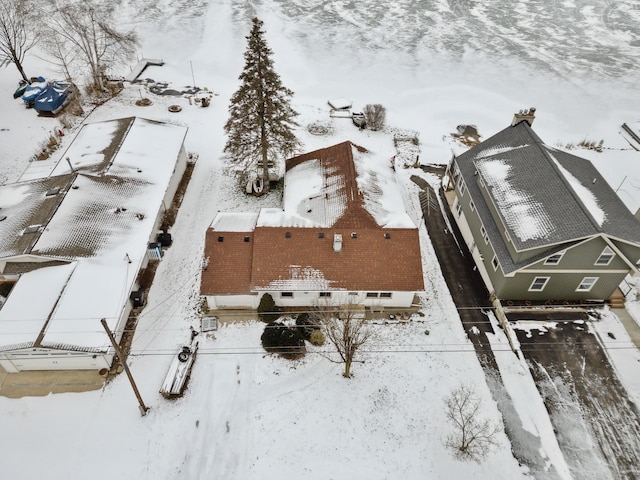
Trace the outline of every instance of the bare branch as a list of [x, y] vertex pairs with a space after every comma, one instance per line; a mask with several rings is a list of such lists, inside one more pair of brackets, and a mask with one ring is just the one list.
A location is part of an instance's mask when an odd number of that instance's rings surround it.
[[350, 304], [343, 305], [338, 309], [329, 302], [317, 306], [316, 312], [312, 315], [322, 325], [326, 336], [336, 349], [341, 361], [345, 366], [343, 376], [347, 378], [351, 378], [351, 366], [359, 349], [371, 339], [372, 335], [372, 331], [368, 326], [363, 312], [358, 305]]
[[122, 32], [115, 28], [114, 10], [104, 5], [95, 6], [90, 2], [66, 2], [57, 4], [53, 10], [42, 16], [48, 20], [41, 23], [41, 31], [45, 39], [44, 44], [46, 51], [53, 56], [69, 77], [73, 58], [89, 71], [94, 86], [100, 90], [104, 90], [104, 77], [107, 70], [132, 58], [138, 45], [138, 38], [133, 30]]
[[0, 3], [0, 66], [5, 62], [9, 62], [15, 65], [25, 82], [30, 82], [23, 68], [23, 62], [26, 54], [31, 48], [35, 46], [37, 39], [32, 29], [28, 28], [31, 16], [31, 3], [27, 0], [3, 0]]
[[445, 446], [453, 451], [455, 457], [461, 460], [474, 461], [480, 463], [497, 445], [496, 436], [499, 431], [498, 425], [487, 419], [480, 418], [481, 400], [472, 388], [461, 384], [445, 401], [445, 414], [454, 427], [454, 432], [449, 435], [445, 442]]

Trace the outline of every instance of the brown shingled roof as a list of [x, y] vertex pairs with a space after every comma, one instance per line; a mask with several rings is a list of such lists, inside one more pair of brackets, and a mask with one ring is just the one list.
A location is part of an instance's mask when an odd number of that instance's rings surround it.
[[[209, 264], [202, 273], [201, 284], [201, 293], [206, 294], [248, 294], [251, 289], [251, 274], [254, 240], [253, 232], [219, 232], [209, 229], [206, 234], [205, 255], [205, 262]], [[222, 241], [218, 241], [221, 236]], [[249, 241], [244, 240], [248, 237]]]
[[[331, 290], [336, 289], [354, 291], [414, 291], [423, 290], [423, 282], [419, 239], [417, 229], [333, 229], [299, 228], [295, 229], [258, 227], [255, 232], [253, 263], [251, 283], [255, 289], [264, 289], [272, 285], [282, 285], [285, 290]], [[342, 249], [337, 253], [333, 248], [335, 233], [342, 235]], [[314, 279], [294, 278], [301, 275], [300, 269], [315, 273]], [[324, 232], [324, 238], [319, 238], [319, 232]], [[285, 237], [288, 230], [291, 237]], [[354, 232], [357, 238], [351, 237]]]
[[[205, 257], [209, 258], [209, 267], [202, 275], [201, 291], [204, 295], [227, 294], [246, 294], [256, 290], [271, 289], [307, 291], [347, 290], [352, 291], [418, 291], [424, 289], [418, 229], [414, 228], [382, 228], [364, 206], [363, 195], [358, 189], [352, 151], [354, 147], [349, 141], [289, 159], [285, 162], [287, 171], [307, 161], [319, 160], [327, 177], [342, 177], [344, 185], [332, 193], [346, 199], [346, 210], [329, 228], [308, 228], [257, 226], [253, 233], [207, 231]], [[342, 234], [342, 248], [340, 252], [333, 251], [334, 234]], [[248, 234], [251, 239], [249, 243], [242, 241]], [[217, 242], [218, 236], [224, 236], [224, 242]]]

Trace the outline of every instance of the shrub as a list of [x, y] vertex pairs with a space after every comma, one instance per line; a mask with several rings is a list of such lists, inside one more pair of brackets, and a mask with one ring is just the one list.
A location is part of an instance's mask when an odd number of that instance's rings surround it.
[[309, 340], [312, 345], [316, 346], [320, 346], [324, 345], [326, 339], [324, 333], [319, 329], [315, 329], [311, 334]]
[[374, 131], [382, 130], [384, 128], [386, 115], [386, 111], [385, 107], [380, 104], [367, 104], [364, 108], [363, 112], [365, 119], [368, 128]]
[[261, 320], [267, 322], [273, 322], [279, 318], [279, 308], [277, 307], [273, 298], [269, 293], [265, 293], [261, 298], [259, 305], [257, 309], [258, 315]]
[[291, 328], [281, 323], [275, 322], [271, 322], [266, 325], [261, 338], [262, 345], [267, 352], [279, 354], [286, 358], [296, 358], [302, 355], [306, 352], [305, 341], [296, 329]]
[[319, 328], [318, 324], [310, 317], [308, 313], [303, 312], [298, 315], [296, 319], [296, 325], [298, 330], [300, 334], [305, 340], [310, 341], [310, 337], [313, 332]]

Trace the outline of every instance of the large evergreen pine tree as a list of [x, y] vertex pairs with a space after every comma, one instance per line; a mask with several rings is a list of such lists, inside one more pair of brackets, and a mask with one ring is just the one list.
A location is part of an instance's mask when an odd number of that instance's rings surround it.
[[240, 77], [241, 85], [231, 98], [229, 110], [230, 116], [225, 125], [225, 131], [229, 136], [224, 150], [241, 171], [246, 172], [253, 168], [260, 172], [265, 190], [269, 188], [269, 162], [275, 162], [281, 156], [290, 156], [299, 144], [292, 128], [298, 124], [294, 120], [298, 113], [292, 109], [290, 102], [293, 92], [282, 85], [279, 75], [275, 72], [272, 57], [273, 52], [267, 45], [262, 28], [263, 22], [253, 17], [251, 33], [246, 37], [248, 42], [245, 54], [245, 65]]

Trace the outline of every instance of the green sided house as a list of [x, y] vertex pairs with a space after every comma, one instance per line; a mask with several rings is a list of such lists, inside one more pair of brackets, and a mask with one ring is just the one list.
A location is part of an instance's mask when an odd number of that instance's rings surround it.
[[462, 154], [453, 158], [448, 168], [446, 196], [456, 222], [490, 293], [503, 300], [557, 301], [605, 301], [610, 299], [627, 274], [637, 275], [640, 258], [640, 222], [628, 209], [590, 161], [545, 145], [532, 129], [535, 108], [516, 115], [510, 126]]

